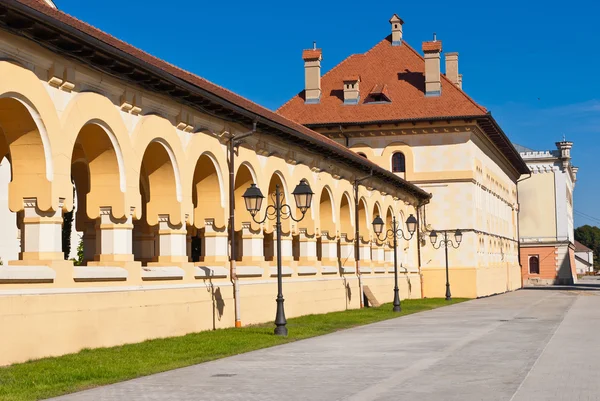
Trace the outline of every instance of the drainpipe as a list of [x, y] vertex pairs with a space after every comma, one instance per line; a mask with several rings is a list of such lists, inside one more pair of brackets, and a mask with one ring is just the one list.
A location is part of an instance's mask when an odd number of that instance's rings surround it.
[[235, 328], [242, 327], [240, 312], [241, 313], [239, 285], [236, 268], [236, 258], [235, 233], [235, 199], [234, 192], [235, 170], [235, 151], [243, 139], [255, 133], [256, 131], [257, 122], [255, 119], [252, 130], [245, 133], [230, 136], [228, 144], [228, 148], [229, 158], [228, 162], [229, 176], [229, 231], [230, 253], [230, 275], [234, 291]]
[[520, 235], [520, 231], [519, 216], [521, 211], [520, 210], [519, 195], [518, 186], [519, 182], [523, 181], [532, 177], [532, 173], [529, 173], [529, 175], [521, 180], [522, 179], [517, 179], [517, 217], [516, 221], [517, 227], [517, 233], [518, 255], [518, 262], [520, 267], [521, 273], [520, 271], [521, 281], [521, 287], [523, 287], [523, 272], [522, 274], [523, 267], [521, 263], [521, 258]]
[[421, 268], [421, 253], [420, 236], [421, 228], [420, 230], [421, 220], [420, 211], [423, 204], [419, 203], [416, 208], [417, 218], [417, 254], [418, 258], [417, 258], [419, 277], [420, 275], [420, 280], [421, 298], [424, 298], [424, 289], [423, 276]]
[[360, 182], [372, 177], [373, 173], [372, 169], [370, 175], [355, 179], [354, 184], [354, 198], [355, 202], [354, 206], [355, 212], [355, 254], [356, 272], [358, 280], [359, 286], [359, 290], [360, 308], [364, 308], [364, 299], [363, 288], [360, 270], [360, 256], [359, 219], [359, 184]]

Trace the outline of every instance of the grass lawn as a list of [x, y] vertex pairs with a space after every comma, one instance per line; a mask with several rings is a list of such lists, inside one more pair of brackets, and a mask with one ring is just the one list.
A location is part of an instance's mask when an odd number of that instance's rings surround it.
[[[141, 343], [109, 348], [86, 350], [77, 353], [59, 357], [37, 360], [0, 369], [0, 400], [37, 400], [142, 376], [191, 365], [250, 351], [321, 335], [352, 327], [371, 323], [464, 301], [467, 299], [455, 299], [449, 302], [442, 299], [418, 299], [402, 301], [402, 312], [398, 314], [391, 311], [391, 304], [385, 304], [378, 308], [369, 308], [293, 318], [288, 320], [289, 337], [284, 338], [273, 335], [274, 324], [267, 324], [236, 329], [224, 329], [191, 334], [185, 336], [165, 339], [149, 340]], [[43, 341], [43, 333], [40, 333], [40, 341]]]

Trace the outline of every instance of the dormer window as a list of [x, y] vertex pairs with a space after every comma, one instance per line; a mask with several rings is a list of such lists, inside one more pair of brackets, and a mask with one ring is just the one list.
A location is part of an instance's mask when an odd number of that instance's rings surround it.
[[380, 84], [376, 84], [371, 90], [369, 94], [365, 100], [365, 103], [390, 103], [391, 100], [388, 94], [387, 84], [384, 85]]

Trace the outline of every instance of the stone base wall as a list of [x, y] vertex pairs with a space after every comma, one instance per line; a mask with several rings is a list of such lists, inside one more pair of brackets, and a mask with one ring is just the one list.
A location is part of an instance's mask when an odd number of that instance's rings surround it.
[[[521, 280], [519, 266], [515, 264], [500, 265], [487, 267], [452, 267], [449, 271], [449, 279], [452, 296], [458, 298], [475, 298], [508, 292], [521, 288]], [[437, 298], [445, 296], [446, 286], [446, 274], [445, 267], [427, 267], [422, 269], [424, 287], [422, 295], [426, 298]]]
[[[107, 347], [139, 342], [149, 339], [177, 336], [200, 331], [231, 327], [235, 325], [233, 287], [228, 278], [182, 283], [173, 282], [149, 283], [131, 286], [112, 283], [89, 283], [84, 287], [59, 288], [52, 286], [38, 287], [32, 284], [2, 291], [0, 301], [0, 366], [50, 356], [57, 356], [76, 352], [84, 348]], [[357, 276], [353, 274], [342, 275], [303, 277], [285, 277], [283, 283], [286, 317], [291, 317], [360, 308], [360, 295]], [[274, 321], [277, 289], [276, 278], [240, 279], [241, 318], [243, 325]], [[363, 284], [368, 286], [380, 302], [391, 302], [393, 298], [393, 274], [389, 273], [363, 275]], [[418, 274], [399, 274], [400, 298], [420, 298], [420, 282]]]

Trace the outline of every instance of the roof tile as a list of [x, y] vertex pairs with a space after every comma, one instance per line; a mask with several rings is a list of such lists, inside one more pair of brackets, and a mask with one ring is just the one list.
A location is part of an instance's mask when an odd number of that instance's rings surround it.
[[[486, 115], [486, 108], [477, 104], [459, 88], [442, 75], [442, 95], [438, 97], [425, 97], [424, 58], [405, 42], [400, 46], [392, 46], [388, 36], [366, 53], [351, 55], [323, 76], [321, 82], [322, 93], [320, 103], [316, 105], [305, 105], [303, 91], [291, 99], [278, 110], [281, 115], [306, 125], [341, 123], [361, 123], [379, 121], [389, 121], [431, 118]], [[373, 88], [377, 85], [385, 85], [385, 95], [394, 99], [392, 103], [371, 104], [367, 103], [367, 107], [348, 107], [344, 105], [342, 92], [344, 80], [348, 77], [360, 75], [362, 87]], [[359, 106], [365, 104], [366, 97], [359, 100]]]
[[309, 49], [303, 51], [302, 56], [303, 60], [311, 60], [320, 59], [322, 55], [322, 49]]
[[423, 52], [441, 52], [442, 50], [442, 42], [440, 41], [429, 41], [427, 42], [423, 42], [422, 44], [422, 48]]

